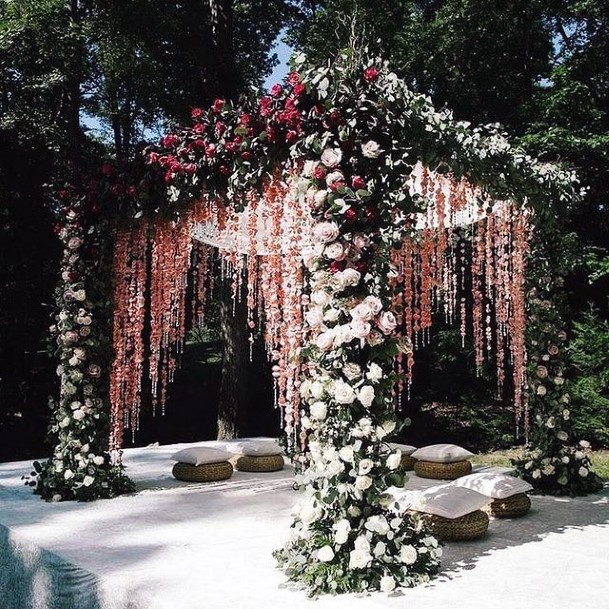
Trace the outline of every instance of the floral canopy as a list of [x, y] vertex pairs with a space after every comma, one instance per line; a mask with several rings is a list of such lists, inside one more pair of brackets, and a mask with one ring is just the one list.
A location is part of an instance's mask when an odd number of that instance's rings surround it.
[[[64, 260], [57, 328], [62, 386], [51, 429], [55, 453], [39, 470], [38, 491], [48, 499], [91, 499], [131, 489], [118, 460], [124, 428], [137, 429], [144, 377], [149, 377], [153, 397], [163, 409], [189, 319], [204, 314], [214, 248], [220, 248], [223, 275], [230, 280], [236, 297], [245, 291], [250, 329], [261, 330], [273, 368], [277, 405], [281, 408], [289, 443], [300, 452], [305, 500], [295, 514], [291, 540], [275, 555], [289, 577], [305, 583], [313, 593], [390, 589], [425, 581], [438, 565], [440, 552], [435, 541], [418, 520], [393, 514], [384, 494], [388, 487], [404, 485], [399, 456], [385, 442], [396, 430], [395, 406], [412, 376], [413, 347], [428, 340], [433, 310], [458, 323], [464, 336], [471, 319], [478, 366], [489, 356], [496, 361], [499, 385], [506, 383], [509, 360], [517, 421], [528, 426], [525, 330], [525, 267], [532, 217], [542, 218], [549, 200], [573, 197], [573, 176], [513, 148], [502, 134], [453, 121], [450, 111], [436, 111], [428, 98], [413, 93], [384, 63], [349, 52], [327, 67], [311, 67], [298, 55], [288, 79], [259, 100], [235, 106], [218, 99], [208, 110], [192, 109], [192, 124], [164, 137], [160, 145], [146, 152], [147, 169], [136, 177], [108, 164], [83, 193], [69, 188], [62, 193]], [[105, 206], [119, 211], [112, 260], [112, 353], [103, 364], [105, 324], [99, 303], [108, 293], [99, 283], [101, 256], [90, 247], [101, 234], [99, 208]]]

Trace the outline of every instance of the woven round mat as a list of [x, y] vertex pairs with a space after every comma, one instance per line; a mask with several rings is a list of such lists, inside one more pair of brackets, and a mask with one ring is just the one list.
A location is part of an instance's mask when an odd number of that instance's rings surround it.
[[189, 464], [178, 462], [173, 466], [172, 473], [175, 478], [179, 480], [191, 482], [208, 482], [224, 480], [231, 477], [233, 473], [233, 466], [228, 461], [216, 463], [199, 465], [197, 466]]
[[272, 472], [281, 470], [284, 466], [284, 459], [282, 455], [273, 455], [271, 456], [240, 456], [234, 461], [235, 467], [237, 470], [245, 472]]
[[425, 478], [448, 480], [452, 480], [471, 473], [472, 466], [470, 462], [466, 460], [458, 461], [451, 463], [440, 463], [417, 460], [414, 465], [414, 470], [417, 476]]
[[528, 512], [531, 506], [531, 501], [526, 493], [521, 493], [502, 499], [494, 499], [489, 505], [484, 508], [486, 512], [498, 518], [510, 518], [522, 516]]
[[430, 528], [434, 536], [443, 541], [458, 541], [475, 539], [484, 535], [488, 529], [489, 521], [489, 516], [484, 512], [479, 510], [458, 518], [452, 519], [429, 514], [422, 514], [422, 518]]
[[409, 455], [402, 454], [400, 466], [402, 470], [409, 471], [414, 469], [414, 464], [415, 466], [416, 459]]

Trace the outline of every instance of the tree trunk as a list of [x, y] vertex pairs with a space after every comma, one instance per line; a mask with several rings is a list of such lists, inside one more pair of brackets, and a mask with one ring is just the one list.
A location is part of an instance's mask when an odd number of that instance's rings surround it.
[[246, 424], [247, 402], [247, 380], [249, 363], [248, 352], [248, 339], [246, 306], [243, 298], [240, 302], [233, 303], [231, 286], [224, 286], [221, 295], [222, 300], [220, 308], [221, 330], [223, 345], [222, 372], [218, 409], [217, 428], [217, 439], [222, 440], [237, 438], [244, 433]]

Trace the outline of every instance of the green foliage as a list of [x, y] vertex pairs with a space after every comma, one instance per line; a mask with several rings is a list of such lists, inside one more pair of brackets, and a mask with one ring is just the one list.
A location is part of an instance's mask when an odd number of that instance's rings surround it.
[[574, 428], [579, 435], [598, 445], [609, 446], [609, 322], [600, 319], [595, 311], [591, 310], [584, 314], [582, 318], [574, 324], [573, 337], [569, 345], [569, 354], [577, 375], [571, 386], [573, 408]]

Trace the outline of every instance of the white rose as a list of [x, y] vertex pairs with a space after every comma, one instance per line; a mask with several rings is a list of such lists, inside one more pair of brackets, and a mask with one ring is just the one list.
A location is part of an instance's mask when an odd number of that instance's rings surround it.
[[329, 168], [333, 168], [339, 165], [342, 159], [342, 151], [338, 148], [329, 149], [324, 150], [321, 155], [321, 162]]
[[338, 237], [339, 233], [339, 229], [338, 225], [334, 222], [322, 222], [315, 225], [313, 231], [313, 236], [316, 241], [323, 243], [328, 243], [334, 241]]
[[356, 286], [359, 284], [361, 277], [361, 273], [355, 269], [351, 268], [346, 268], [342, 273], [343, 277], [343, 281], [345, 286]]
[[374, 388], [370, 385], [365, 385], [359, 389], [358, 394], [358, 398], [359, 400], [365, 408], [370, 408], [375, 397], [375, 393]]
[[587, 477], [589, 472], [588, 473], [588, 469], [582, 466], [582, 467], [579, 468], [578, 473], [581, 477]]
[[79, 409], [75, 411], [74, 411], [72, 416], [75, 420], [80, 421], [84, 419], [85, 417], [85, 413], [83, 409]]
[[94, 481], [94, 478], [91, 476], [85, 476], [83, 480], [83, 485], [86, 487], [88, 487], [92, 485]]
[[331, 350], [334, 344], [334, 331], [326, 331], [319, 334], [315, 339], [315, 343], [318, 348], [326, 352]]
[[322, 190], [318, 190], [314, 196], [314, 200], [317, 206], [318, 205], [319, 206], [323, 204], [327, 198], [328, 192], [327, 190], [323, 189]]
[[362, 491], [368, 489], [372, 484], [372, 479], [368, 476], [364, 475], [362, 476], [358, 476], [355, 481], [355, 486], [357, 489]]
[[380, 541], [375, 545], [373, 553], [376, 558], [380, 557], [384, 555], [386, 550], [386, 545], [384, 542]]
[[342, 404], [351, 404], [355, 399], [355, 393], [352, 387], [348, 384], [340, 380], [335, 383], [334, 392], [334, 398], [337, 403]]
[[370, 306], [365, 302], [361, 302], [352, 309], [351, 308], [350, 314], [353, 320], [368, 321], [372, 320], [374, 313]]
[[316, 399], [322, 398], [324, 393], [324, 384], [319, 381], [315, 381], [310, 384], [309, 391], [312, 396]]
[[304, 164], [302, 175], [305, 177], [312, 177], [313, 173], [313, 172], [319, 164], [317, 161], [307, 160]]
[[357, 506], [351, 505], [347, 510], [348, 514], [352, 517], [356, 518], [360, 516], [361, 515], [361, 511]]
[[555, 426], [555, 422], [554, 417], [549, 417], [545, 425], [550, 429], [554, 428]]
[[370, 140], [365, 143], [361, 145], [362, 155], [367, 158], [378, 158], [382, 152], [382, 150], [377, 142]]
[[337, 326], [333, 329], [335, 333], [335, 341], [338, 345], [347, 344], [351, 342], [354, 338], [354, 336], [351, 327], [348, 325], [340, 325], [342, 326]]
[[582, 448], [587, 449], [591, 447], [590, 442], [589, 442], [585, 440], [581, 440], [580, 439], [579, 444]]
[[361, 373], [361, 369], [358, 364], [351, 362], [347, 362], [343, 367], [342, 371], [346, 378], [350, 380], [354, 380], [360, 377]]
[[[339, 241], [334, 241], [327, 245], [324, 250], [324, 254], [328, 259], [333, 260], [344, 260], [345, 256], [345, 251], [343, 246]], [[344, 282], [344, 276], [341, 272], [342, 277], [341, 278]]]
[[352, 446], [343, 446], [339, 451], [339, 455], [342, 460], [349, 463], [353, 463], [354, 457], [354, 451]]
[[330, 545], [325, 545], [317, 551], [317, 557], [319, 561], [324, 562], [331, 562], [334, 557], [334, 552]]
[[340, 311], [339, 310], [334, 308], [329, 308], [324, 314], [324, 321], [327, 321], [332, 323], [337, 321], [340, 315]]
[[74, 477], [74, 473], [69, 469], [66, 469], [64, 473], [64, 478], [65, 480], [69, 480], [73, 478]]
[[395, 589], [396, 585], [395, 579], [389, 575], [384, 575], [380, 581], [379, 587], [381, 592], [390, 593]]
[[367, 371], [366, 376], [370, 381], [375, 382], [381, 380], [383, 377], [383, 370], [379, 365], [375, 363], [371, 363], [369, 366], [368, 373]]
[[313, 328], [317, 328], [323, 325], [323, 313], [318, 307], [311, 309], [305, 314], [305, 318], [308, 324]]
[[346, 519], [340, 519], [334, 526], [336, 531], [335, 536], [335, 542], [338, 544], [343, 544], [347, 541], [351, 528], [349, 521]]
[[93, 460], [94, 464], [99, 466], [104, 464], [105, 460], [103, 456], [95, 456]]
[[536, 394], [540, 396], [543, 396], [547, 394], [547, 390], [545, 386], [543, 385], [539, 385], [536, 390]]
[[310, 409], [310, 413], [312, 417], [319, 421], [325, 420], [327, 413], [327, 405], [321, 401], [317, 401], [311, 405]]
[[372, 561], [372, 557], [370, 553], [362, 549], [355, 549], [350, 552], [349, 565], [349, 569], [363, 569], [367, 567], [370, 563]]
[[365, 524], [365, 528], [370, 531], [375, 532], [380, 535], [385, 535], [389, 532], [390, 528], [389, 524], [384, 516], [377, 515], [375, 516], [370, 516], [367, 520]]
[[568, 435], [567, 433], [563, 431], [559, 431], [557, 434], [557, 438], [563, 442], [568, 440]]
[[417, 559], [418, 554], [416, 548], [412, 545], [403, 545], [400, 550], [400, 562], [407, 565], [411, 565], [415, 563]]
[[396, 469], [400, 466], [401, 462], [401, 451], [398, 451], [391, 453], [387, 459], [386, 463], [388, 468], [392, 470]]
[[369, 473], [372, 469], [373, 465], [373, 463], [371, 459], [363, 459], [359, 462], [358, 471], [360, 475], [365, 475]]
[[333, 171], [326, 176], [326, 184], [331, 188], [338, 183], [345, 181], [343, 173], [340, 171]]

